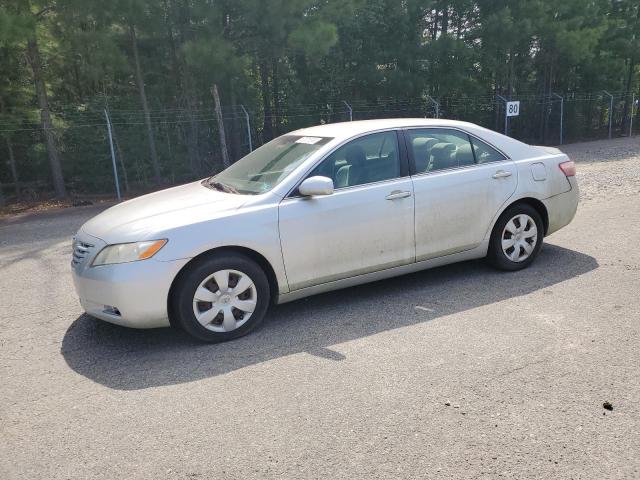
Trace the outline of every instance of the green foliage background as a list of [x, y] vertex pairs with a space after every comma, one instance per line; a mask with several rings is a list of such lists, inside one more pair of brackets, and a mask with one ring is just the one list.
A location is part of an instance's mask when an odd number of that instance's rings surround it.
[[[321, 122], [348, 120], [346, 99], [358, 118], [401, 116], [433, 116], [434, 108], [427, 95], [439, 100], [442, 116], [464, 119], [502, 130], [504, 108], [495, 95], [522, 100], [522, 115], [512, 123], [509, 133], [526, 141], [558, 144], [559, 102], [552, 92], [565, 96], [565, 139], [574, 140], [606, 135], [610, 101], [602, 91], [614, 92], [614, 133], [628, 132], [632, 92], [638, 97], [640, 11], [639, 0], [215, 0], [0, 0], [0, 185], [0, 201], [45, 197], [54, 191], [51, 170], [58, 158], [69, 194], [113, 192], [113, 184], [104, 109], [111, 114], [123, 187], [133, 192], [201, 177], [222, 168], [217, 125], [210, 90], [217, 83], [222, 98], [224, 122], [232, 160], [249, 151], [243, 105], [250, 115], [253, 146], [295, 128]], [[36, 95], [37, 80], [42, 80], [47, 99], [45, 108]], [[45, 141], [45, 131], [54, 132], [55, 156]], [[32, 45], [37, 45], [42, 67], [35, 70]], [[42, 117], [43, 109], [50, 113], [50, 125]]]

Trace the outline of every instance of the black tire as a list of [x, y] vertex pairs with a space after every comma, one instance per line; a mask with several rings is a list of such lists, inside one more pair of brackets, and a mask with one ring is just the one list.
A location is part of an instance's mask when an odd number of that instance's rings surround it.
[[[514, 271], [523, 269], [527, 267], [534, 261], [542, 246], [544, 234], [544, 225], [541, 217], [537, 210], [529, 205], [523, 203], [513, 205], [504, 211], [494, 226], [491, 236], [487, 255], [487, 259], [491, 265], [499, 269], [507, 271]], [[502, 236], [508, 222], [515, 217], [522, 214], [528, 215], [535, 223], [537, 234], [536, 242], [533, 250], [526, 259], [519, 261], [512, 261], [502, 249]]]
[[[250, 333], [262, 323], [270, 302], [270, 287], [266, 274], [258, 264], [246, 256], [233, 252], [222, 252], [201, 259], [188, 266], [185, 270], [181, 272], [172, 292], [171, 309], [175, 318], [173, 320], [190, 335], [199, 340], [212, 343], [222, 342], [234, 339]], [[222, 270], [233, 270], [241, 272], [249, 277], [255, 286], [257, 296], [255, 308], [246, 322], [234, 330], [223, 332], [212, 331], [201, 324], [196, 318], [194, 311], [194, 297], [196, 290], [206, 278]]]

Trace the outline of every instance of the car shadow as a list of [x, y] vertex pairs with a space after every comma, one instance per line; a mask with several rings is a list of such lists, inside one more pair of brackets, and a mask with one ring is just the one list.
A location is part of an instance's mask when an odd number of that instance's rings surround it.
[[61, 352], [68, 365], [76, 372], [96, 382], [113, 389], [130, 390], [183, 383], [219, 375], [288, 355], [304, 352], [334, 361], [345, 359], [342, 354], [331, 349], [332, 345], [431, 320], [544, 289], [596, 269], [599, 265], [593, 257], [547, 243], [534, 264], [523, 271], [508, 273], [493, 270], [481, 261], [464, 262], [316, 296], [272, 308], [262, 328], [243, 338], [222, 344], [202, 344], [193, 340], [180, 330], [174, 329], [139, 330], [123, 328], [82, 315], [68, 328], [62, 343]]

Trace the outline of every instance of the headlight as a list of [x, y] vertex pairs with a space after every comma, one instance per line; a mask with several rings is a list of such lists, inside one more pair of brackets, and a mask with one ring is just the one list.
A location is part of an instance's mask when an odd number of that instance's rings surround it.
[[132, 262], [150, 258], [154, 255], [167, 243], [167, 239], [155, 240], [139, 242], [110, 245], [102, 249], [93, 261], [92, 266]]

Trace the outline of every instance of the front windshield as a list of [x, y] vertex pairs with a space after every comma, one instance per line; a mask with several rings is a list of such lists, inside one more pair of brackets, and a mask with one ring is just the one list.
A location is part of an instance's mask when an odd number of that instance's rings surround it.
[[328, 137], [320, 137], [293, 135], [285, 135], [275, 139], [255, 150], [215, 176], [205, 180], [205, 185], [230, 193], [257, 194], [269, 191], [282, 181], [299, 165], [312, 154], [332, 139]]

